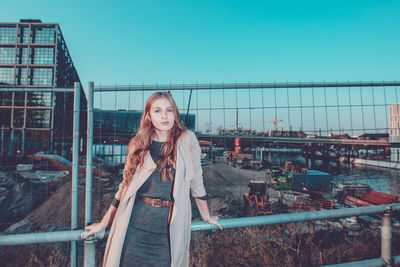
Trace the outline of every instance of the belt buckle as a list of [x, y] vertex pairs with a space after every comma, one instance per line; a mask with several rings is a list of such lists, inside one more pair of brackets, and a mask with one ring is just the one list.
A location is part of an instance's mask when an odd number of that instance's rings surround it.
[[154, 207], [162, 207], [159, 205], [155, 204], [155, 201], [161, 201], [163, 200], [159, 199], [152, 198], [152, 203], [150, 204]]

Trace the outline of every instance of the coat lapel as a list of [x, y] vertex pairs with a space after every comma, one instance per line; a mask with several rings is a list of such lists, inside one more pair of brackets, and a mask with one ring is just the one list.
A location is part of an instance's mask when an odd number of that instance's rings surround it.
[[149, 151], [148, 150], [146, 156], [145, 154], [144, 162], [142, 167], [139, 165], [136, 170], [129, 186], [123, 199], [122, 203], [126, 202], [130, 197], [134, 195], [139, 188], [140, 188], [150, 175], [157, 167], [157, 166], [152, 159]]

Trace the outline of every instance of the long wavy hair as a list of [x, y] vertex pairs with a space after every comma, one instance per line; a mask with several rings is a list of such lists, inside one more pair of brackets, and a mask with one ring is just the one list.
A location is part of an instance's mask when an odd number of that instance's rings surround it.
[[139, 165], [143, 167], [144, 158], [155, 135], [155, 128], [152, 123], [150, 113], [151, 108], [154, 102], [159, 99], [164, 98], [168, 100], [173, 110], [174, 116], [174, 124], [170, 131], [169, 137], [165, 144], [160, 159], [156, 162], [162, 167], [160, 168], [162, 181], [173, 180], [173, 177], [171, 173], [172, 168], [175, 167], [177, 150], [176, 145], [177, 141], [180, 136], [186, 129], [179, 121], [179, 112], [176, 104], [169, 92], [156, 92], [149, 97], [145, 105], [141, 120], [139, 129], [135, 137], [131, 139], [128, 145], [128, 153], [123, 173], [123, 183], [129, 185], [133, 177], [134, 172]]

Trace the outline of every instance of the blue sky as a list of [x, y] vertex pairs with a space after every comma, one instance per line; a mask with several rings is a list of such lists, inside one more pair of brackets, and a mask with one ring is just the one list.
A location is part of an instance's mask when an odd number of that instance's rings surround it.
[[2, 0], [1, 21], [17, 22], [22, 18], [37, 18], [45, 22], [56, 22], [60, 24], [75, 65], [85, 86], [89, 80], [96, 83], [109, 84], [173, 83], [244, 82], [303, 81], [390, 80], [399, 79], [400, 45], [400, 1], [236, 1], [232, 0], [194, 1], [166, 1], [162, 0], [122, 1], [58, 1]]
[[54, 22], [59, 23], [84, 87], [92, 80], [96, 85], [125, 84], [249, 82], [324, 81], [399, 80], [400, 44], [400, 1], [236, 1], [232, 0], [196, 1], [166, 1], [162, 0], [122, 1], [56, 1], [3, 0], [0, 15], [3, 22], [17, 22], [22, 18], [40, 19], [44, 22]]

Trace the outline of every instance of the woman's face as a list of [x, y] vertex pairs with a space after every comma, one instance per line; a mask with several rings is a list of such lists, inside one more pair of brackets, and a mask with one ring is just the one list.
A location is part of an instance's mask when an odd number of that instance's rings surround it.
[[164, 98], [160, 98], [153, 103], [150, 109], [150, 116], [152, 123], [156, 130], [163, 132], [171, 130], [174, 124], [175, 118], [174, 111], [168, 99]]

